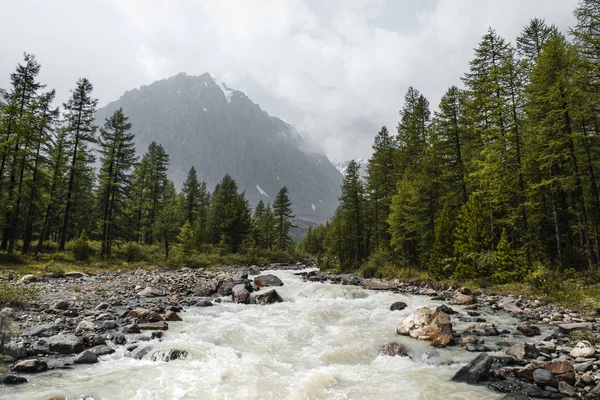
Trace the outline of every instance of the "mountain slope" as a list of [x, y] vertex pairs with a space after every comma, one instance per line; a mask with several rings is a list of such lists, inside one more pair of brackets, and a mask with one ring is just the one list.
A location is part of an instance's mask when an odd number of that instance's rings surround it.
[[[367, 171], [369, 159], [365, 158], [359, 158], [354, 160], [358, 164], [359, 168], [359, 173], [364, 180], [367, 175], [368, 171]], [[345, 176], [347, 172], [347, 170], [350, 160], [346, 161], [334, 163], [334, 165], [339, 172]]]
[[117, 109], [121, 106], [133, 125], [138, 153], [143, 154], [152, 140], [161, 143], [169, 154], [171, 162], [169, 176], [180, 188], [190, 168], [195, 166], [200, 180], [204, 180], [212, 190], [227, 172], [236, 180], [240, 189], [246, 191], [246, 197], [253, 206], [261, 199], [272, 203], [281, 187], [287, 185], [295, 212], [300, 217], [319, 221], [332, 215], [338, 202], [342, 177], [326, 156], [311, 150], [293, 127], [278, 118], [270, 116], [244, 94], [216, 82], [208, 73], [195, 77], [183, 73], [125, 93], [120, 99], [107, 105], [98, 111], [97, 116], [99, 125]]

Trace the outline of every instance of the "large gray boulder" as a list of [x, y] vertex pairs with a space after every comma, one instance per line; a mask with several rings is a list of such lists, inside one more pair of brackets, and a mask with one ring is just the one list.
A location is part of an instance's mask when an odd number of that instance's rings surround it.
[[452, 380], [458, 382], [465, 382], [471, 384], [475, 384], [485, 380], [493, 364], [493, 359], [489, 355], [482, 353], [469, 363], [463, 367], [453, 376]]
[[78, 337], [74, 335], [60, 334], [46, 339], [46, 343], [50, 352], [62, 354], [71, 354], [80, 353], [83, 349], [83, 344], [82, 340]]

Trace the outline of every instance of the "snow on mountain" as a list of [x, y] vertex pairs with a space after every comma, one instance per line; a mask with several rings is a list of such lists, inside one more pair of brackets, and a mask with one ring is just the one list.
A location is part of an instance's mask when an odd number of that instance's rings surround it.
[[[358, 163], [360, 171], [360, 176], [364, 179], [367, 175], [367, 169], [369, 160], [366, 158], [360, 158], [353, 160]], [[351, 160], [347, 160], [349, 161], [338, 162], [333, 164], [340, 173], [345, 176], [346, 175], [348, 166]]]

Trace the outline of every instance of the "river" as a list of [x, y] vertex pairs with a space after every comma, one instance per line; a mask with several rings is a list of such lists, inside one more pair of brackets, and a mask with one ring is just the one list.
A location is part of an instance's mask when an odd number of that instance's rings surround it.
[[[77, 367], [72, 370], [53, 370], [31, 377], [29, 383], [16, 387], [6, 388], [0, 394], [2, 400], [38, 400], [49, 394], [63, 394], [69, 399], [117, 400], [184, 399], [437, 399], [477, 400], [502, 398], [484, 387], [453, 383], [451, 378], [461, 365], [456, 363], [473, 359], [475, 354], [457, 348], [440, 350], [432, 348], [425, 342], [397, 335], [395, 329], [398, 323], [414, 309], [424, 306], [435, 307], [442, 304], [427, 297], [364, 290], [360, 287], [304, 282], [291, 271], [271, 271], [285, 282], [285, 286], [276, 288], [285, 302], [266, 306], [235, 304], [225, 301], [212, 307], [190, 308], [180, 314], [185, 322], [172, 322], [162, 341], [155, 340], [148, 342], [156, 352], [178, 349], [188, 351], [188, 359], [169, 362], [131, 359], [121, 345], [116, 353], [102, 357], [98, 364]], [[393, 341], [401, 342], [409, 348], [411, 358], [392, 357], [379, 355], [380, 346]], [[517, 320], [507, 313], [482, 312], [482, 316], [502, 328], [514, 328]], [[390, 311], [389, 306], [396, 301], [404, 301], [408, 306], [404, 311]]]

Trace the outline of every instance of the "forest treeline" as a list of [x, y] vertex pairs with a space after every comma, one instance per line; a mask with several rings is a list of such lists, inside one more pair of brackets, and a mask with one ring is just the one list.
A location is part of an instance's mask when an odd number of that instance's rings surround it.
[[582, 0], [575, 9], [576, 25], [566, 33], [540, 19], [532, 19], [512, 44], [491, 28], [482, 36], [460, 86], [451, 86], [444, 94], [436, 111], [432, 113], [428, 100], [415, 88], [408, 88], [395, 134], [383, 127], [375, 138], [366, 176], [362, 177], [355, 161], [349, 165], [340, 205], [333, 219], [326, 225], [311, 230], [303, 242], [304, 248], [320, 257], [322, 264], [350, 270], [362, 267], [366, 276], [393, 276], [397, 266], [426, 270], [435, 278], [486, 279], [501, 283], [523, 280], [543, 268], [561, 272], [597, 270], [600, 257], [600, 205], [598, 175], [600, 171], [600, 0]]
[[286, 253], [295, 247], [290, 234], [294, 217], [286, 186], [280, 190], [272, 206], [261, 201], [252, 211], [243, 193], [239, 192], [235, 181], [227, 174], [211, 194], [205, 183], [198, 180], [196, 171], [192, 166], [179, 194], [167, 175], [169, 156], [161, 145], [153, 142], [140, 158], [136, 154], [131, 124], [121, 108], [97, 127], [95, 117], [98, 101], [93, 97], [93, 85], [85, 77], [78, 80], [67, 101], [60, 107], [55, 106], [55, 91], [47, 89], [37, 80], [41, 67], [33, 55], [26, 54], [10, 77], [11, 87], [0, 92], [0, 250], [10, 253], [33, 254], [72, 250], [76, 259], [82, 260], [94, 255], [107, 259], [114, 255], [115, 249], [127, 259], [135, 259], [143, 246], [161, 249], [166, 259], [174, 247], [180, 256], [188, 260], [200, 252], [218, 252], [222, 254], [273, 250]]

